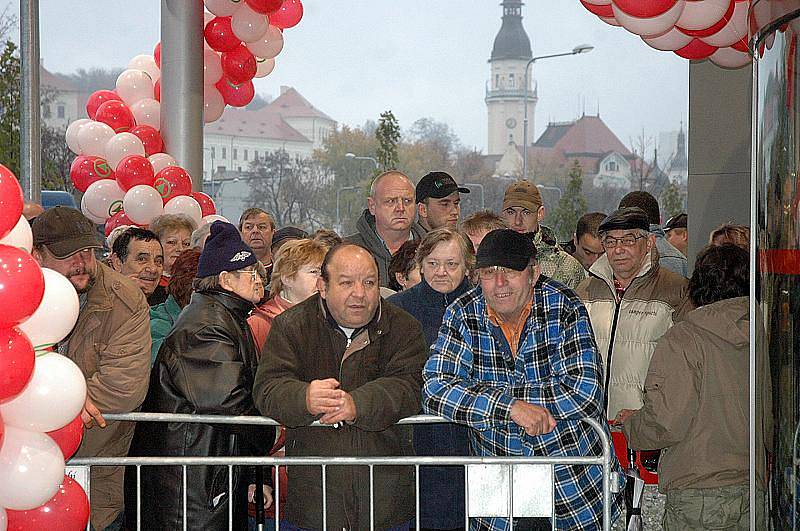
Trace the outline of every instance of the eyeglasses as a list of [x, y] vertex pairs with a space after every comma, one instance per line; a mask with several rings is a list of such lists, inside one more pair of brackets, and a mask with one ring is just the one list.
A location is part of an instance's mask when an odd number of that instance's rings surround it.
[[609, 249], [615, 248], [619, 243], [624, 247], [630, 247], [634, 246], [639, 239], [646, 238], [646, 235], [633, 236], [635, 235], [627, 235], [621, 238], [607, 237], [603, 239], [602, 244], [604, 248]]
[[241, 274], [248, 274], [251, 278], [251, 280], [255, 281], [260, 279], [260, 276], [257, 270], [253, 269], [254, 270], [243, 269], [242, 270], [238, 270], [234, 273]]
[[490, 266], [478, 270], [478, 275], [481, 280], [491, 280], [497, 277], [498, 273], [502, 273], [506, 279], [515, 279], [521, 276], [524, 271], [519, 271], [501, 266]]
[[426, 266], [434, 271], [438, 271], [442, 266], [448, 271], [453, 271], [457, 270], [461, 263], [453, 260], [449, 260], [444, 262], [440, 262], [436, 260], [429, 260], [425, 262]]

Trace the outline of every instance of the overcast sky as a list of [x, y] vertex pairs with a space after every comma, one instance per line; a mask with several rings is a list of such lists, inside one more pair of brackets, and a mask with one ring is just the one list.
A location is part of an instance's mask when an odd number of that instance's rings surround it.
[[[500, 0], [305, 0], [305, 16], [297, 27], [285, 31], [285, 46], [270, 77], [255, 81], [257, 92], [277, 96], [280, 85], [292, 85], [313, 104], [341, 123], [359, 125], [391, 108], [405, 129], [422, 116], [448, 123], [464, 144], [486, 150], [487, 123], [484, 93], [492, 44], [501, 24]], [[601, 117], [626, 145], [643, 130], [655, 138], [660, 131], [675, 130], [688, 115], [688, 62], [671, 53], [655, 51], [624, 30], [606, 25], [583, 8], [578, 0], [530, 0], [524, 8], [524, 22], [536, 56], [567, 51], [584, 42], [596, 47], [590, 54], [536, 62], [533, 75], [540, 91], [534, 121], [537, 138], [549, 120], [564, 121], [579, 117], [583, 109], [593, 115], [599, 106]], [[151, 53], [159, 37], [159, 0], [40, 0], [41, 22], [41, 53], [46, 69], [69, 74], [79, 68], [125, 66], [130, 58], [141, 53]]]

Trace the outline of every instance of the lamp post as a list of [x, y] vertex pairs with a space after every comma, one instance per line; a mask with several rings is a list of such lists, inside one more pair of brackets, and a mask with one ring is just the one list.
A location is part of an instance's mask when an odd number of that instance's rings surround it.
[[595, 48], [587, 44], [582, 44], [573, 48], [572, 51], [533, 57], [526, 63], [524, 77], [524, 113], [523, 120], [523, 178], [527, 180], [528, 170], [527, 172], [528, 162], [527, 150], [528, 144], [528, 100], [529, 74], [530, 66], [537, 61], [545, 59], [574, 55], [591, 52]]
[[374, 165], [376, 170], [381, 170], [378, 162], [375, 158], [367, 156], [358, 156], [353, 153], [349, 152], [345, 154], [345, 158], [356, 160], [366, 160], [371, 161]]
[[340, 193], [343, 191], [353, 190], [357, 190], [361, 187], [355, 186], [344, 186], [337, 189], [336, 200], [336, 217], [337, 227], [340, 233], [342, 231], [342, 227], [340, 213]]
[[481, 202], [481, 210], [485, 210], [485, 200], [484, 187], [482, 184], [478, 183], [464, 183], [464, 185], [468, 188], [476, 188], [480, 190]]
[[206, 151], [210, 153], [211, 167], [209, 172], [210, 180], [210, 189], [212, 198], [216, 198], [215, 189], [214, 172], [215, 168], [214, 167], [214, 163], [215, 155], [213, 147], [204, 147], [202, 151]]

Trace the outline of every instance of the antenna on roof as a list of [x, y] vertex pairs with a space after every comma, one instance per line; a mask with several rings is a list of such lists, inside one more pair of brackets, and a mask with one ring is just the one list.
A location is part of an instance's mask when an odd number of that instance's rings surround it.
[[597, 116], [599, 119], [600, 115], [600, 107], [599, 98], [598, 96], [597, 103]]

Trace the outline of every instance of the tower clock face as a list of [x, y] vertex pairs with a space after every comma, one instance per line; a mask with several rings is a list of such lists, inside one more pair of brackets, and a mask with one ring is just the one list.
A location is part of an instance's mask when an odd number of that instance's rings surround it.
[[512, 118], [508, 118], [505, 123], [507, 127], [507, 128], [512, 129], [516, 127], [517, 123], [516, 119]]

